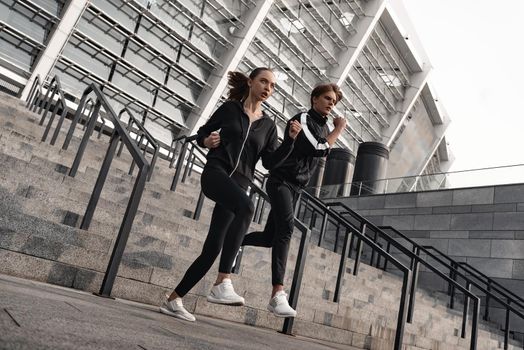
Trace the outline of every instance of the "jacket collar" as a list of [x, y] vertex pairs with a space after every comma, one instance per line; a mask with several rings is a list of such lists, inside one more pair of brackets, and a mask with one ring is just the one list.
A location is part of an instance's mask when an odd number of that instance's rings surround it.
[[312, 117], [318, 124], [323, 126], [324, 125], [326, 124], [328, 118], [321, 115], [316, 111], [312, 108], [308, 111], [308, 115]]

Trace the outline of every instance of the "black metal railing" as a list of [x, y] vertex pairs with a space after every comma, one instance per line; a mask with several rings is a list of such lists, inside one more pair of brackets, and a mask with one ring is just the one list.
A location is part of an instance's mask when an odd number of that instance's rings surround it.
[[80, 119], [89, 95], [94, 93], [95, 103], [89, 119], [87, 129], [83, 136], [69, 175], [75, 177], [80, 163], [86, 149], [89, 138], [94, 128], [99, 113], [102, 107], [107, 116], [113, 124], [114, 130], [94, 188], [81, 224], [80, 228], [87, 230], [91, 222], [113, 159], [118, 145], [119, 141], [127, 148], [139, 170], [118, 234], [102, 284], [98, 295], [108, 297], [110, 296], [120, 263], [143, 192], [150, 170], [150, 165], [113, 110], [101, 91], [95, 84], [91, 84], [86, 89], [83, 94], [63, 145], [67, 148], [77, 124]]
[[[510, 325], [510, 319], [511, 313], [524, 321], [524, 311], [513, 306], [516, 305], [520, 308], [522, 308], [522, 303], [518, 300], [504, 293], [500, 292], [497, 294], [502, 294], [500, 297], [494, 293], [492, 288], [489, 290], [487, 285], [485, 289], [481, 284], [474, 281], [466, 275], [467, 272], [463, 273], [459, 271], [460, 262], [454, 260], [436, 248], [431, 246], [424, 246], [424, 252], [440, 264], [447, 265], [444, 261], [429, 251], [433, 251], [450, 262], [449, 266], [450, 270], [451, 279], [455, 281], [459, 278], [463, 279], [467, 284], [471, 284], [481, 292], [485, 294], [487, 298], [492, 299], [501, 305], [505, 310], [504, 341], [504, 349], [508, 349], [509, 343], [509, 335], [511, 330]], [[454, 298], [455, 294], [454, 288], [452, 288], [450, 298]]]
[[[378, 244], [379, 237], [386, 242], [386, 251], [390, 254], [392, 246], [403, 256], [408, 258], [410, 267], [413, 274], [410, 287], [409, 296], [407, 322], [412, 323], [415, 308], [416, 296], [420, 264], [433, 272], [447, 283], [462, 291], [467, 298], [464, 303], [461, 332], [461, 337], [465, 338], [467, 333], [466, 330], [470, 311], [469, 306], [469, 300], [473, 300], [473, 305], [471, 325], [470, 348], [472, 350], [476, 349], [478, 332], [478, 318], [480, 307], [480, 298], [471, 292], [471, 283], [464, 287], [445, 274], [430, 263], [421, 258], [420, 253], [425, 249], [403, 235], [399, 232], [403, 239], [407, 239], [413, 245], [410, 250], [381, 229], [348, 207], [345, 203], [339, 202], [330, 202], [326, 204], [332, 208], [340, 207], [344, 210], [338, 214], [347, 219], [347, 215], [351, 216], [348, 221], [353, 221], [360, 224], [365, 224], [369, 230], [369, 234], [372, 240]], [[374, 252], [372, 252], [369, 263], [373, 266], [375, 259]], [[383, 269], [385, 269], [389, 260], [385, 258]], [[362, 254], [359, 246], [357, 249], [357, 257]], [[380, 267], [380, 261], [377, 259], [376, 267]]]
[[[129, 134], [135, 134], [135, 140], [139, 148], [143, 148], [143, 154], [145, 158], [147, 154], [148, 148], [149, 147], [153, 148], [153, 153], [152, 158], [150, 164], [150, 169], [149, 174], [147, 180], [150, 181], [158, 157], [159, 149], [159, 145], [150, 133], [146, 129], [142, 124], [142, 123], [138, 121], [127, 107], [125, 107], [119, 112], [118, 117], [120, 121], [124, 113], [129, 117], [126, 128], [126, 129]], [[133, 160], [130, 167], [129, 175], [132, 175], [134, 170], [135, 165], [135, 161]], [[123, 150], [124, 145], [122, 142], [117, 153], [117, 156], [120, 156]]]
[[43, 86], [41, 80], [40, 75], [37, 75], [34, 80], [27, 97], [26, 102], [26, 108], [28, 108], [31, 110], [35, 111], [37, 107], [38, 103], [41, 98], [43, 94], [42, 90]]
[[[41, 103], [39, 114], [45, 106], [45, 110], [38, 125], [43, 125], [47, 115], [50, 110], [51, 106], [55, 103], [52, 114], [48, 121], [43, 135], [41, 141], [45, 142], [50, 131], [56, 115], [61, 107], [61, 113], [54, 132], [50, 142], [51, 145], [54, 145], [57, 139], [63, 123], [68, 112], [68, 108], [66, 104], [66, 101], [59, 77], [55, 75], [49, 84], [47, 93]], [[55, 95], [58, 95], [56, 102], [54, 102]]]
[[187, 137], [187, 135], [182, 135], [172, 140], [170, 148], [168, 149], [168, 153], [167, 158], [169, 161], [169, 168], [173, 168], [175, 162], [179, 153], [181, 147]]
[[[176, 164], [175, 173], [170, 190], [175, 192], [179, 182], [185, 182], [189, 169], [192, 165], [191, 166], [191, 161], [193, 157], [196, 148], [198, 149], [193, 142], [197, 137], [197, 135], [191, 135], [193, 136], [188, 136], [181, 139], [182, 144], [180, 152], [178, 156]], [[186, 162], [186, 167], [183, 172], [182, 170], [184, 167], [184, 162]], [[187, 157], [187, 162], [186, 160], [186, 156], [189, 150], [190, 154]]]
[[[407, 320], [408, 302], [409, 291], [412, 279], [411, 270], [377, 244], [366, 235], [367, 223], [363, 221], [357, 226], [347, 220], [339, 213], [330, 208], [330, 204], [324, 202], [306, 191], [302, 191], [301, 196], [301, 204], [299, 204], [297, 212], [299, 212], [301, 207], [309, 207], [312, 212], [324, 218], [323, 223], [331, 219], [346, 230], [342, 250], [337, 277], [333, 302], [339, 302], [342, 288], [344, 275], [346, 270], [346, 263], [349, 256], [350, 248], [355, 238], [357, 241], [357, 251], [354, 261], [353, 274], [357, 276], [361, 260], [361, 255], [364, 244], [379, 255], [397, 267], [402, 274], [402, 285], [399, 303], [399, 310], [397, 316], [397, 324], [395, 332], [394, 349], [401, 349], [403, 339], [405, 324]], [[310, 220], [310, 227], [315, 227], [313, 222], [315, 215], [311, 215]], [[321, 230], [326, 230], [327, 225], [323, 224]], [[316, 243], [320, 246], [322, 238]], [[320, 232], [320, 237], [324, 237], [323, 232]]]

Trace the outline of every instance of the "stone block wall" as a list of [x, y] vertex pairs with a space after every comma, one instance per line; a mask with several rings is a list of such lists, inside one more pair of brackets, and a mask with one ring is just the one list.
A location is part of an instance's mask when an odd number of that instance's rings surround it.
[[[425, 245], [431, 245], [459, 261], [465, 261], [505, 286], [518, 295], [524, 295], [524, 184], [505, 185], [423, 192], [375, 195], [343, 199], [347, 205], [377, 225], [393, 226], [418, 243]], [[422, 271], [420, 279], [421, 283], [444, 290], [446, 285], [437, 279], [431, 278], [428, 272]], [[501, 310], [493, 310], [493, 314], [497, 314]]]

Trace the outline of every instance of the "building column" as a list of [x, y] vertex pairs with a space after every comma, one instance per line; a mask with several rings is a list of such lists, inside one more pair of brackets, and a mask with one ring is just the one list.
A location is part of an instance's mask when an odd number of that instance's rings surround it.
[[33, 82], [39, 74], [42, 80], [50, 73], [59, 55], [67, 41], [73, 29], [83, 13], [89, 1], [90, 0], [72, 0], [69, 3], [61, 18], [59, 23], [51, 38], [47, 44], [45, 49], [39, 59], [27, 83], [22, 92], [21, 97], [22, 101], [26, 99]]
[[356, 32], [345, 44], [349, 47], [337, 57], [338, 65], [329, 69], [326, 75], [339, 86], [341, 86], [347, 77], [352, 66], [365, 45], [369, 37], [372, 33], [385, 8], [386, 4], [385, 0], [368, 1], [364, 8], [365, 17], [359, 20], [356, 26]]
[[223, 92], [227, 85], [227, 73], [236, 68], [244, 56], [250, 44], [254, 38], [263, 21], [267, 15], [273, 3], [273, 0], [262, 0], [256, 2], [256, 6], [249, 10], [243, 20], [246, 25], [243, 29], [238, 32], [233, 34], [233, 48], [225, 53], [219, 60], [224, 66], [218, 67], [212, 72], [208, 81], [209, 88], [201, 93], [196, 102], [197, 105], [202, 107], [193, 110], [186, 121], [190, 134], [194, 134], [199, 127], [205, 123], [214, 110]]

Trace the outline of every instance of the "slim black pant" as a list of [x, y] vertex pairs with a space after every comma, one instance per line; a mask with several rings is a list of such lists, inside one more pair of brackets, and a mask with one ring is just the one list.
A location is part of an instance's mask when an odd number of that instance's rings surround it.
[[270, 199], [271, 209], [263, 232], [253, 232], [247, 235], [241, 245], [248, 246], [272, 247], [272, 285], [283, 285], [284, 278], [286, 267], [290, 241], [294, 226], [294, 206], [299, 196], [299, 192], [292, 186], [283, 181], [273, 178], [270, 176], [266, 185], [267, 193]]
[[219, 268], [220, 273], [230, 273], [234, 260], [239, 249], [243, 238], [247, 231], [254, 212], [254, 205], [246, 193], [246, 189], [228, 175], [226, 171], [217, 165], [211, 166], [207, 164], [201, 176], [201, 185], [203, 192], [207, 197], [216, 202], [212, 215], [209, 231], [200, 254], [187, 270], [181, 281], [175, 289], [178, 296], [182, 297], [198, 283], [211, 267], [222, 250]]

